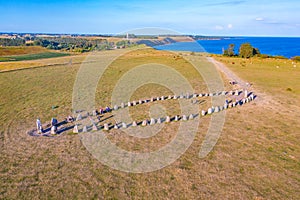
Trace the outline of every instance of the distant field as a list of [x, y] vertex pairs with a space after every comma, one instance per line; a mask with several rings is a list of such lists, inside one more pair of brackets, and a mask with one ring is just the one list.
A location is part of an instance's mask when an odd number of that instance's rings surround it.
[[5, 62], [20, 61], [35, 60], [40, 59], [51, 58], [67, 56], [71, 55], [69, 53], [51, 52], [43, 52], [45, 53], [32, 54], [20, 55], [14, 56], [0, 57], [0, 62]]

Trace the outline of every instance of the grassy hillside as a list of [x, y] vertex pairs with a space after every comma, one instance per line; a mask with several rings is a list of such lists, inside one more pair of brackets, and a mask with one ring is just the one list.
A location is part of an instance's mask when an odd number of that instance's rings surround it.
[[[200, 159], [198, 155], [210, 121], [209, 117], [201, 119], [195, 140], [185, 154], [169, 166], [153, 173], [132, 174], [114, 170], [102, 164], [91, 155], [82, 144], [80, 135], [70, 135], [66, 134], [53, 138], [28, 136], [25, 131], [34, 128], [36, 118], [40, 117], [43, 122], [48, 121], [53, 117], [60, 119], [71, 113], [73, 86], [80, 64], [51, 66], [24, 70], [0, 73], [1, 96], [0, 101], [0, 199], [142, 199], [297, 199], [300, 195], [300, 174], [299, 119], [300, 115], [299, 96], [299, 67], [294, 68], [285, 60], [255, 60], [249, 61], [227, 58], [218, 58], [244, 79], [252, 83], [259, 95], [256, 101], [247, 105], [226, 111], [226, 121], [220, 139], [212, 152], [205, 159]], [[112, 90], [119, 78], [135, 66], [147, 63], [160, 62], [175, 69], [188, 79], [197, 92], [207, 91], [206, 85], [190, 64], [183, 59], [171, 53], [148, 49], [136, 51], [126, 54], [114, 61], [99, 82], [96, 95], [97, 106], [109, 104]], [[156, 149], [173, 139], [178, 127], [174, 122], [152, 138], [143, 140], [136, 140], [119, 130], [113, 130], [108, 138], [123, 148], [135, 151], [147, 151]], [[132, 97], [134, 99], [151, 96], [158, 96], [169, 92], [167, 88], [153, 84], [147, 84], [135, 91]], [[145, 118], [152, 107], [145, 106], [140, 109], [130, 109], [133, 118]], [[163, 102], [169, 113], [176, 112], [178, 104], [174, 101]], [[66, 57], [41, 60], [40, 62], [66, 62]], [[225, 88], [231, 89], [228, 80], [224, 77]], [[191, 59], [202, 59], [201, 55], [193, 55]], [[117, 51], [107, 51], [100, 54], [113, 54]], [[207, 107], [207, 103], [199, 106], [199, 111], [202, 107]], [[51, 110], [52, 105], [59, 107]], [[77, 60], [84, 61], [83, 56]], [[18, 62], [27, 64], [28, 61]], [[241, 65], [246, 62], [245, 68]]]

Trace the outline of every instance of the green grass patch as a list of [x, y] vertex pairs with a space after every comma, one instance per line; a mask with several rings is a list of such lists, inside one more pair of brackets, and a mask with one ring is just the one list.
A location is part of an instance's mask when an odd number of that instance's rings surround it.
[[22, 55], [12, 56], [0, 57], [0, 62], [18, 61], [34, 60], [41, 59], [49, 58], [60, 57], [67, 56], [71, 55], [69, 53], [53, 52], [45, 52], [43, 53], [32, 54]]

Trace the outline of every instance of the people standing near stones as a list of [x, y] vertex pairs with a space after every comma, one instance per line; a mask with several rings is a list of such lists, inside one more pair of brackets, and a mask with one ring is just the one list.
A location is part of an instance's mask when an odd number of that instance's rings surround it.
[[101, 115], [104, 114], [104, 110], [101, 106], [99, 109], [99, 112]]
[[105, 111], [106, 113], [111, 112], [111, 109], [108, 105], [105, 109]]

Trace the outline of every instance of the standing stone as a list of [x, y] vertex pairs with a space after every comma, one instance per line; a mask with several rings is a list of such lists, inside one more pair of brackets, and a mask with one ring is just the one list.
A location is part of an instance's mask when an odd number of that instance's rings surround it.
[[235, 92], [235, 96], [239, 96], [239, 91], [237, 89]]
[[153, 102], [154, 100], [153, 96], [152, 98], [151, 96], [150, 102]]
[[157, 97], [156, 100], [159, 101], [160, 99], [160, 97]]
[[202, 97], [204, 95], [201, 93], [197, 96]]
[[189, 115], [189, 120], [193, 120], [194, 119], [194, 115], [192, 114]]
[[156, 119], [152, 118], [150, 120], [150, 125], [154, 125], [155, 124], [155, 120]]
[[201, 115], [204, 116], [206, 115], [206, 111], [202, 110]]
[[216, 106], [214, 112], [216, 112], [216, 113], [220, 111], [219, 106]]
[[92, 128], [93, 131], [97, 131], [98, 130], [97, 126], [93, 123]]
[[119, 129], [118, 125], [116, 123], [114, 126], [114, 129]]
[[213, 93], [209, 93], [209, 96], [213, 96]]
[[210, 95], [207, 93], [205, 93], [204, 96], [207, 97]]
[[82, 115], [80, 114], [79, 113], [76, 119], [76, 121], [82, 120]]
[[43, 132], [42, 129], [42, 125], [40, 119], [38, 118], [36, 122], [37, 130], [38, 133], [42, 133]]
[[161, 123], [161, 118], [158, 118], [157, 120], [157, 124], [161, 124], [162, 122]]
[[150, 100], [145, 99], [144, 102], [145, 103], [149, 102]]
[[244, 105], [246, 103], [246, 99], [244, 99], [242, 101]]
[[143, 126], [147, 126], [148, 122], [147, 120], [143, 120], [142, 125]]
[[177, 99], [177, 94], [176, 96], [175, 94], [173, 99]]
[[229, 91], [229, 94], [232, 95], [235, 93], [233, 91]]
[[73, 133], [79, 133], [78, 126], [77, 124], [76, 124], [73, 129]]
[[92, 113], [93, 116], [97, 116], [97, 111], [95, 110], [93, 110]]
[[244, 93], [244, 98], [247, 98], [248, 96], [248, 91], [246, 89]]
[[103, 129], [105, 131], [109, 131], [109, 127], [107, 123], [105, 123]]
[[131, 102], [129, 102], [127, 104], [129, 108], [131, 106]]
[[119, 106], [118, 108], [118, 105], [115, 105], [114, 108], [114, 110], [118, 110]]
[[213, 112], [212, 108], [209, 108], [207, 114], [212, 114]]
[[182, 116], [183, 121], [187, 121], [187, 116], [185, 115]]
[[127, 128], [127, 125], [124, 121], [122, 124], [122, 128], [124, 129]]
[[186, 93], [186, 99], [189, 99], [190, 98], [190, 94], [188, 93]]
[[232, 107], [236, 107], [236, 102], [233, 102], [232, 105]]
[[87, 132], [87, 127], [85, 126], [83, 126], [83, 128], [82, 132]]
[[139, 104], [142, 104], [143, 103], [142, 100], [139, 100]]
[[166, 118], [166, 121], [164, 122], [169, 123], [171, 120], [169, 116], [168, 115]]
[[165, 97], [163, 96], [161, 96], [161, 100], [165, 100]]
[[228, 109], [228, 104], [226, 102], [223, 107], [224, 109]]
[[135, 121], [132, 122], [132, 127], [136, 127], [137, 126], [137, 122]]
[[226, 91], [222, 91], [222, 94], [220, 95], [226, 95]]
[[174, 119], [174, 121], [178, 121], [179, 119], [177, 115], [176, 115]]
[[57, 130], [57, 127], [56, 126], [52, 126], [51, 129], [50, 133], [52, 134], [56, 134]]
[[121, 108], [125, 108], [125, 105], [122, 101], [121, 106]]
[[132, 105], [133, 103], [133, 106], [136, 106], [137, 102], [136, 104], [136, 101], [133, 101]]
[[193, 95], [193, 98], [199, 97], [198, 96], [195, 92]]
[[182, 99], [184, 98], [184, 95], [182, 93], [179, 98]]
[[170, 94], [168, 97], [169, 100], [173, 98], [172, 97]]

